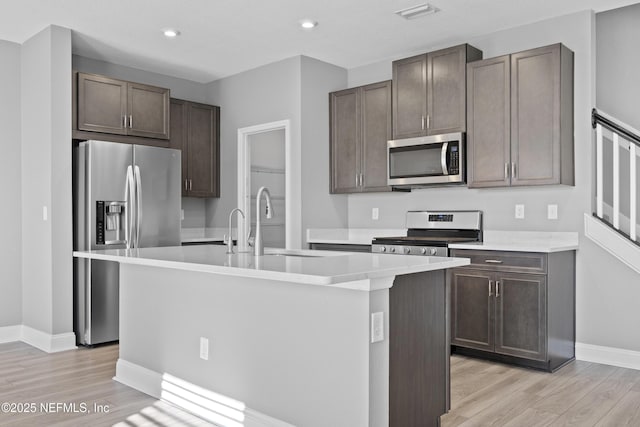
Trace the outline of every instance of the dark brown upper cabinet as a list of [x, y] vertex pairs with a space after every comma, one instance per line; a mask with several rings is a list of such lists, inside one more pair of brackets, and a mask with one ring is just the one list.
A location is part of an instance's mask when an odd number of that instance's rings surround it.
[[329, 93], [330, 114], [330, 193], [378, 192], [391, 191], [387, 183], [387, 156], [386, 152], [387, 140], [391, 139], [391, 80]]
[[557, 184], [574, 185], [573, 94], [573, 52], [561, 44], [548, 46], [467, 64], [467, 120], [468, 124], [467, 139], [468, 167], [467, 174], [469, 187], [488, 187]]
[[397, 139], [455, 132], [466, 132], [466, 63], [482, 59], [482, 52], [467, 44], [453, 47], [394, 61], [392, 66], [393, 70], [393, 138]]
[[[77, 113], [74, 129], [80, 132], [97, 132], [105, 134], [158, 139], [169, 139], [169, 105], [170, 93], [169, 89], [114, 79], [99, 75], [84, 73], [77, 73], [76, 107]], [[136, 142], [136, 139], [124, 140], [120, 138], [115, 138], [121, 142]], [[92, 135], [80, 135], [76, 137], [97, 137]]]
[[219, 107], [171, 98], [170, 102], [171, 108], [171, 130], [170, 147], [182, 150], [182, 176], [183, 182], [182, 195], [188, 197], [220, 197], [220, 176]]

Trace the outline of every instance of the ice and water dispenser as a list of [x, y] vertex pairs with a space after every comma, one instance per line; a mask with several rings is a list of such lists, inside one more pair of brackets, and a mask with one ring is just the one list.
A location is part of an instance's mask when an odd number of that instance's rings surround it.
[[101, 245], [120, 245], [126, 243], [125, 230], [125, 216], [126, 202], [120, 201], [97, 201], [96, 214], [96, 244]]

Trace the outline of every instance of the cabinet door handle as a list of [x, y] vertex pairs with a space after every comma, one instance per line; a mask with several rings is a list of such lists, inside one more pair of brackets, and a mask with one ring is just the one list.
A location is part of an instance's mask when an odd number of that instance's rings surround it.
[[505, 180], [509, 179], [509, 164], [507, 161], [504, 166], [504, 176]]
[[359, 175], [360, 174], [356, 173], [355, 178], [355, 186], [358, 187], [359, 185]]
[[497, 264], [501, 264], [504, 262], [501, 260], [488, 259], [484, 261], [486, 262], [484, 263]]
[[127, 118], [125, 114], [122, 118], [123, 120], [123, 126], [126, 130], [127, 126]]
[[426, 125], [427, 129], [430, 129], [430, 115], [427, 115], [426, 120]]
[[193, 180], [189, 179], [189, 191], [193, 190], [192, 189], [192, 181]]
[[421, 118], [421, 127], [423, 131], [425, 128], [425, 118], [423, 115]]
[[188, 191], [188, 181], [189, 180], [185, 179], [185, 191]]
[[132, 119], [132, 115], [129, 115], [129, 128], [133, 128]]
[[492, 291], [492, 287], [493, 283], [490, 279], [488, 286], [488, 295], [490, 298], [493, 294]]
[[496, 281], [496, 289], [495, 294], [496, 292], [496, 298], [499, 298], [500, 296], [500, 282], [498, 281]]
[[360, 186], [363, 187], [364, 185], [364, 174], [362, 173], [360, 173]]
[[511, 165], [511, 173], [512, 179], [515, 179], [516, 177], [516, 166], [515, 162], [512, 162]]

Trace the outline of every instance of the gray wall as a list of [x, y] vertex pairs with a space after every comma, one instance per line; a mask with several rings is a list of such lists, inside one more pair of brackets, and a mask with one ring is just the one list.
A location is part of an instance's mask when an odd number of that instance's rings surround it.
[[[21, 61], [22, 71], [21, 91], [22, 95], [22, 166], [21, 171], [22, 193], [22, 234], [23, 324], [49, 334], [67, 333], [72, 331], [72, 263], [70, 257], [72, 249], [71, 200], [71, 101], [69, 94], [71, 90], [71, 30], [51, 25], [23, 44]], [[48, 210], [48, 218], [44, 221], [43, 206]]]
[[237, 206], [237, 132], [239, 128], [287, 119], [291, 120], [291, 130], [294, 176], [300, 176], [301, 195], [292, 197], [292, 203], [301, 203], [302, 223], [297, 225], [302, 236], [306, 227], [346, 227], [346, 196], [329, 196], [328, 166], [329, 162], [328, 139], [328, 92], [344, 88], [347, 82], [346, 70], [308, 57], [298, 56], [261, 67], [210, 83], [210, 102], [221, 107], [221, 171], [222, 186], [220, 199], [207, 200], [207, 226], [226, 226], [228, 212]]
[[[486, 229], [501, 230], [527, 230], [576, 231], [580, 233], [580, 248], [577, 254], [577, 342], [640, 351], [640, 333], [629, 330], [626, 326], [640, 324], [640, 314], [635, 306], [640, 297], [639, 276], [583, 236], [583, 213], [591, 213], [592, 153], [592, 131], [590, 125], [590, 110], [595, 104], [595, 16], [585, 11], [479, 37], [467, 41], [482, 50], [486, 58], [554, 43], [561, 42], [575, 52], [575, 187], [561, 186], [475, 190], [462, 187], [447, 187], [419, 190], [406, 194], [349, 195], [349, 227], [390, 228], [405, 227], [404, 214], [409, 209], [480, 209], [484, 211], [484, 224]], [[358, 85], [391, 78], [391, 63], [387, 61], [349, 71], [349, 84]], [[558, 205], [559, 220], [546, 220], [546, 205], [552, 203]], [[525, 220], [514, 219], [514, 204], [525, 204]], [[628, 39], [629, 48], [616, 49], [622, 54], [633, 51], [631, 45], [638, 37]], [[370, 220], [372, 207], [379, 207], [379, 221]], [[441, 47], [424, 45], [424, 52]], [[638, 109], [629, 107], [628, 114], [636, 113]]]
[[596, 48], [597, 54], [596, 67], [597, 97], [597, 107], [605, 112], [637, 129], [640, 129], [640, 117], [638, 113], [640, 97], [640, 83], [638, 77], [640, 69], [640, 55], [637, 54], [640, 37], [640, 3], [629, 6], [600, 13], [596, 17]]
[[329, 100], [328, 93], [345, 88], [347, 76], [347, 71], [340, 67], [308, 57], [303, 56], [301, 64], [302, 136], [302, 222], [303, 231], [311, 227], [347, 227], [347, 195], [329, 195], [330, 184], [329, 179]]
[[[220, 173], [221, 185], [221, 194], [219, 199], [208, 199], [206, 203], [207, 227], [223, 227], [228, 225], [228, 213], [238, 205], [237, 196], [237, 130], [241, 128], [289, 119], [292, 127], [290, 133], [293, 161], [293, 170], [289, 172], [295, 177], [300, 175], [300, 132], [301, 125], [300, 100], [300, 57], [294, 57], [209, 83], [209, 102], [220, 106], [220, 141], [221, 169]], [[300, 212], [299, 185], [290, 201], [298, 206], [293, 208]], [[294, 224], [295, 228], [300, 229], [300, 224]]]
[[21, 282], [22, 278], [21, 265], [22, 256], [21, 227], [21, 193], [20, 173], [21, 155], [21, 101], [20, 90], [21, 50], [20, 45], [10, 42], [0, 41], [0, 74], [0, 143], [2, 154], [0, 161], [0, 196], [3, 201], [3, 208], [0, 212], [0, 222], [3, 226], [3, 243], [0, 247], [0, 273], [2, 277], [0, 283], [0, 327], [18, 325], [22, 323], [22, 290]]

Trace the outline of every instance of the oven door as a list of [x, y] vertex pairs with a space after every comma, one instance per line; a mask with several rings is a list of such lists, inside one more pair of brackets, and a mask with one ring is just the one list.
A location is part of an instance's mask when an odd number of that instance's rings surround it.
[[388, 141], [387, 146], [388, 160], [387, 164], [388, 180], [388, 185], [395, 186], [418, 186], [435, 184], [464, 182], [463, 165], [464, 153], [462, 152], [463, 146], [463, 135], [458, 133]]

